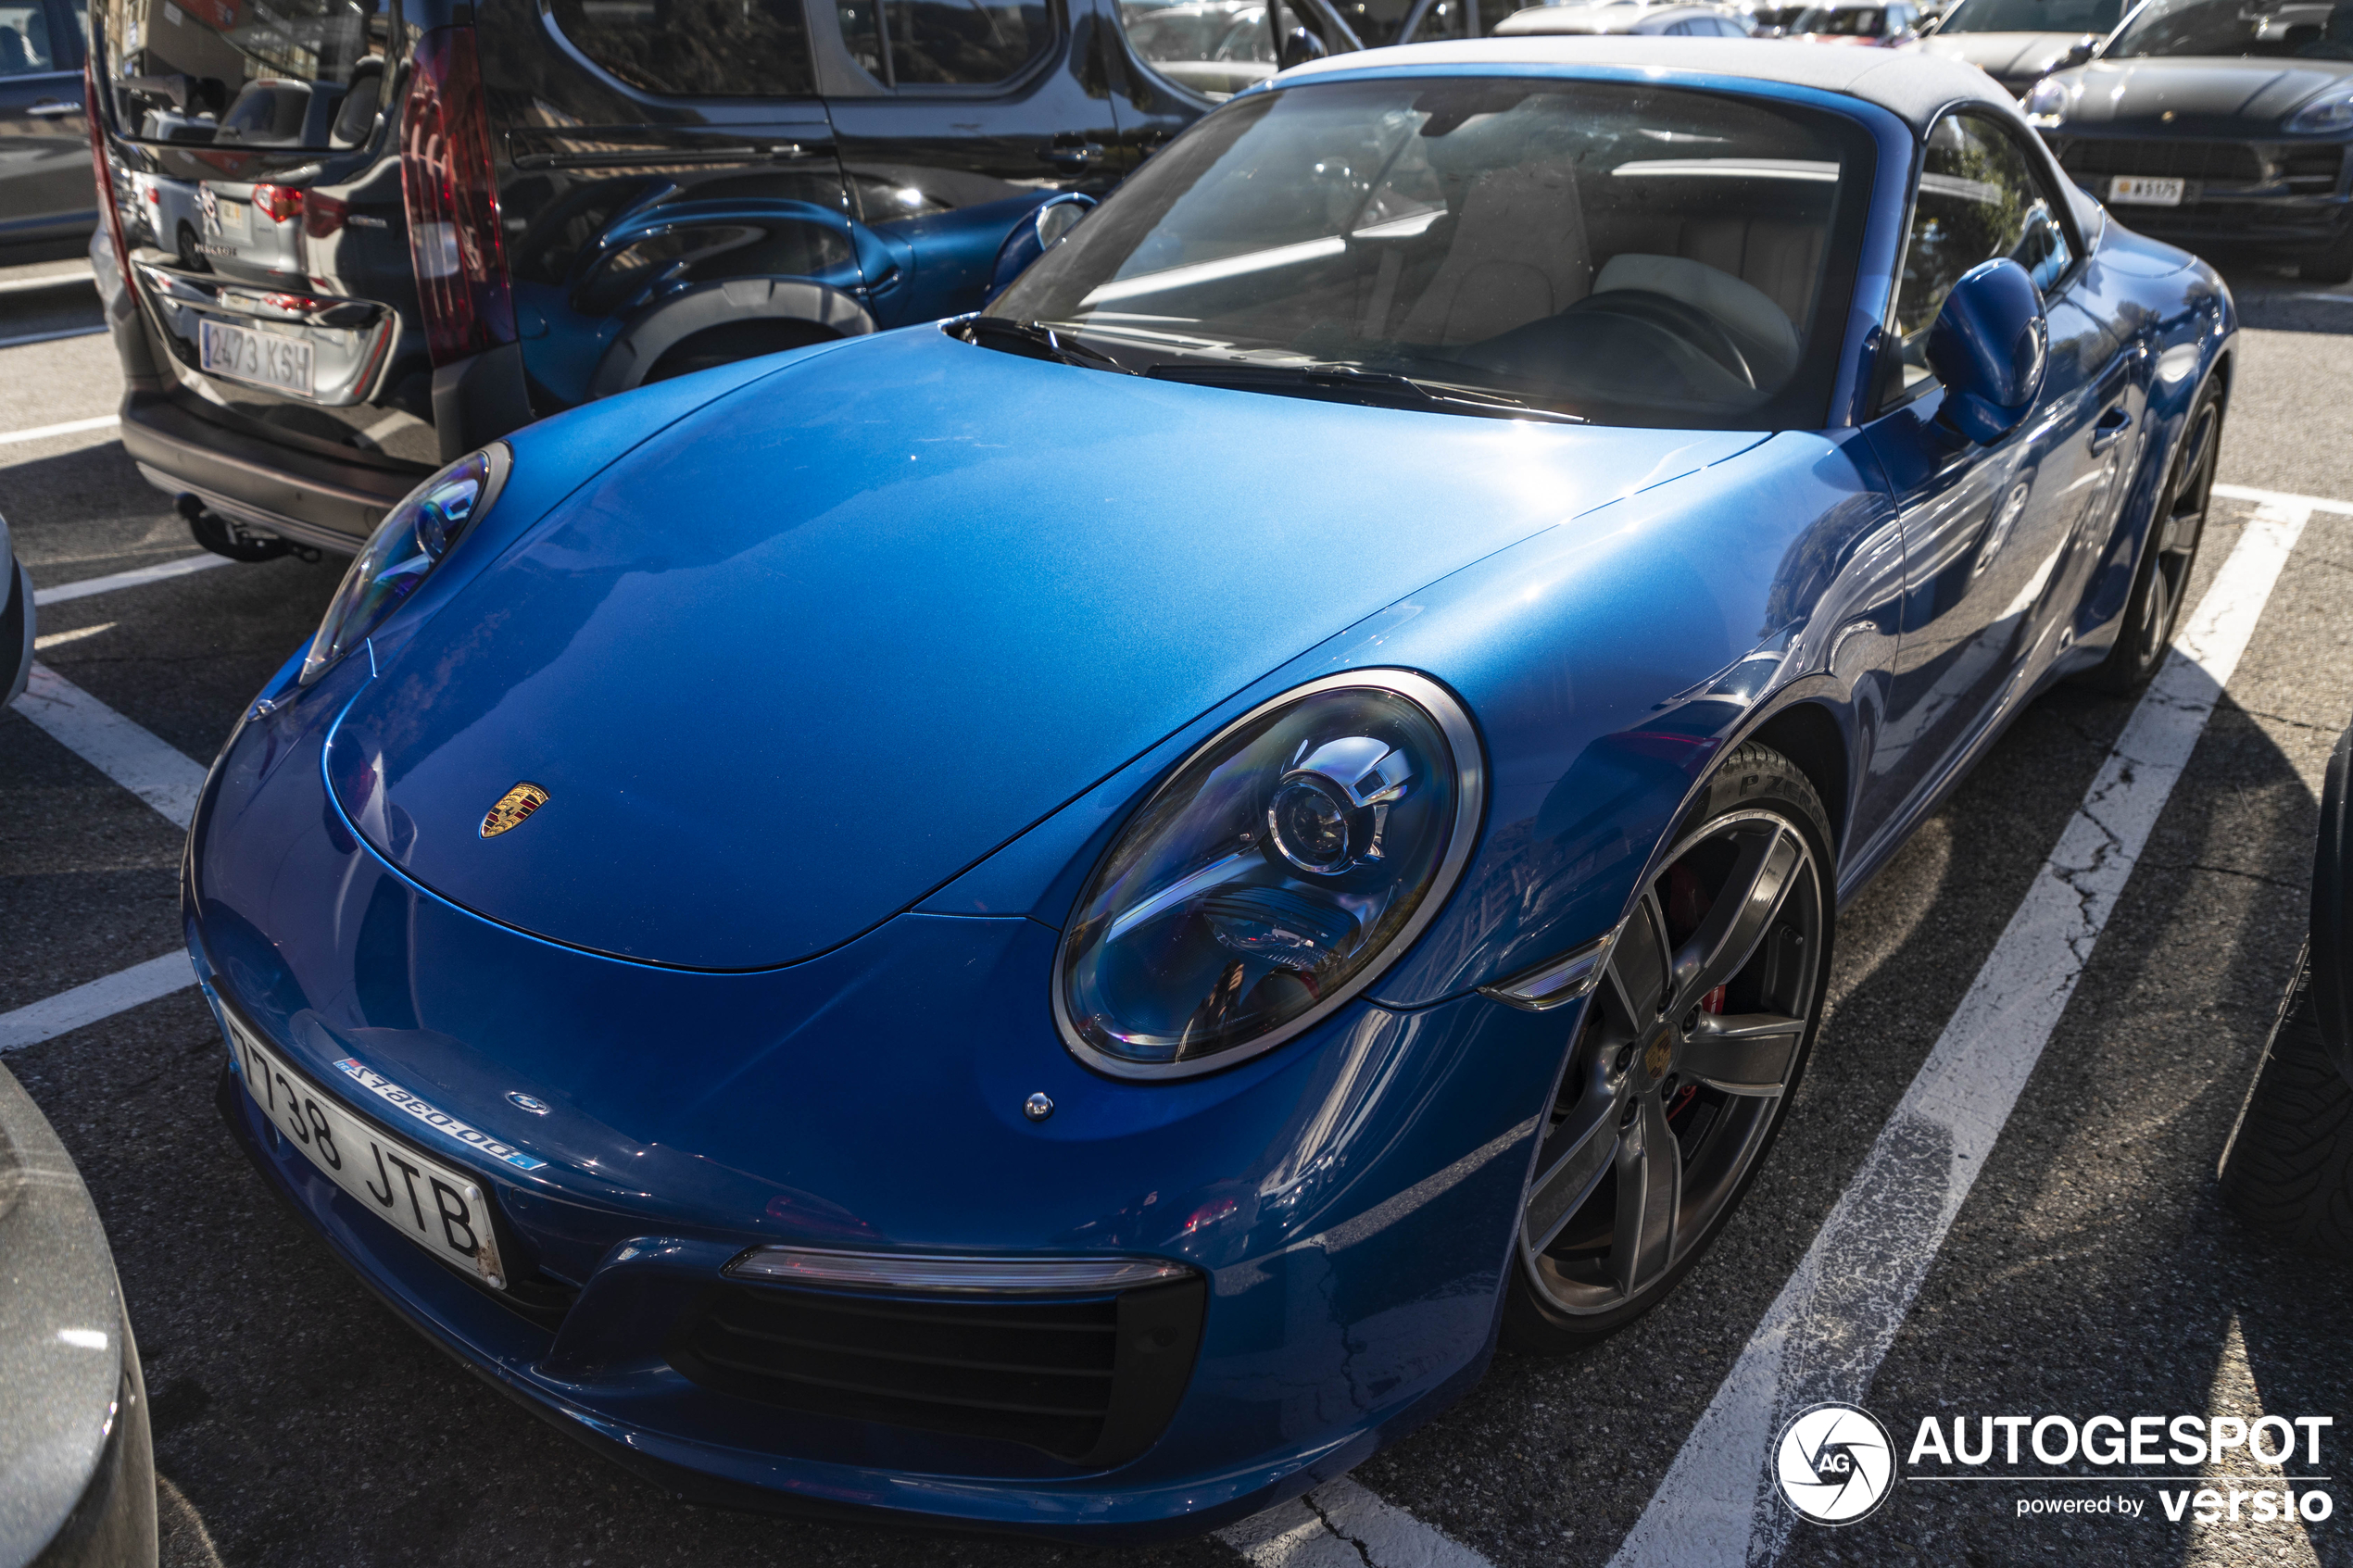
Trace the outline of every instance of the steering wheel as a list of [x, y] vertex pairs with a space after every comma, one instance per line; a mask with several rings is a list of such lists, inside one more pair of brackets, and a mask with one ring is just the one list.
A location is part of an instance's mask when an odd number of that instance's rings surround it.
[[1721, 323], [1700, 308], [1670, 295], [1647, 290], [1614, 289], [1581, 300], [1570, 309], [1579, 315], [1608, 315], [1639, 322], [1696, 349], [1748, 388], [1757, 388], [1756, 376], [1743, 350]]

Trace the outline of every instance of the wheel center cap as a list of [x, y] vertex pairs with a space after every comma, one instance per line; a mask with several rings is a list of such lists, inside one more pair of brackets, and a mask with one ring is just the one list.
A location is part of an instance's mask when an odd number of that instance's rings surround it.
[[1672, 1063], [1674, 1056], [1674, 1040], [1670, 1033], [1662, 1032], [1646, 1047], [1642, 1059], [1642, 1071], [1653, 1084], [1665, 1078]]

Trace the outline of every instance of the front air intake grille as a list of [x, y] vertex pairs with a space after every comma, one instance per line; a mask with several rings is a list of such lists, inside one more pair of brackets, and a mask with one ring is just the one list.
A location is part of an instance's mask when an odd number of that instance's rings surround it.
[[1199, 1277], [1079, 1299], [965, 1296], [933, 1298], [727, 1284], [707, 1290], [682, 1317], [671, 1338], [667, 1358], [678, 1370], [706, 1388], [808, 1413], [1023, 1444], [1089, 1470], [1117, 1465], [1143, 1452], [1164, 1428], [1184, 1391], [1198, 1345], [1205, 1289]]
[[2246, 143], [2179, 140], [2074, 138], [2066, 141], [2059, 152], [2062, 168], [2073, 177], [2134, 175], [2180, 178], [2230, 184], [2258, 184], [2264, 177], [2262, 162], [2255, 146]]
[[2338, 182], [2343, 157], [2343, 148], [2336, 146], [2284, 148], [2279, 158], [2282, 175], [2289, 187], [2294, 191], [2323, 194], [2334, 191]]

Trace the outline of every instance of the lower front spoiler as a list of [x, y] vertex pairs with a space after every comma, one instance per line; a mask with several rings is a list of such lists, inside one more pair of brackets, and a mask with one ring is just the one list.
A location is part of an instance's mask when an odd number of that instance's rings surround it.
[[597, 1454], [689, 1502], [731, 1510], [930, 1534], [1014, 1535], [1090, 1544], [1147, 1543], [1189, 1538], [1264, 1511], [1343, 1474], [1459, 1398], [1484, 1375], [1488, 1358], [1481, 1356], [1397, 1419], [1293, 1461], [1271, 1478], [1265, 1466], [1143, 1491], [1111, 1489], [1118, 1498], [993, 1480], [899, 1474], [758, 1455], [694, 1443], [612, 1418], [570, 1397], [537, 1370], [556, 1342], [553, 1333], [517, 1317], [479, 1288], [385, 1230], [383, 1248], [368, 1245], [364, 1226], [382, 1226], [314, 1173], [291, 1148], [275, 1152], [267, 1141], [275, 1135], [225, 1064], [216, 1081], [215, 1109], [273, 1196], [326, 1241], [334, 1256], [395, 1314], [486, 1384]]
[[2170, 208], [2132, 206], [2110, 208], [2130, 229], [2152, 238], [2191, 249], [2248, 251], [2259, 250], [2281, 257], [2300, 257], [2332, 251], [2353, 238], [2353, 209], [2341, 200], [2322, 201], [2291, 199], [2200, 202]]

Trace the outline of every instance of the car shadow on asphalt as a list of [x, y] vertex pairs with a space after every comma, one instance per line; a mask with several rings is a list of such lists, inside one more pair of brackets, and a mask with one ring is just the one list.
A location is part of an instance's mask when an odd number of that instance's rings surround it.
[[2353, 287], [2326, 285], [2299, 280], [2286, 268], [2221, 264], [2243, 326], [2258, 330], [2353, 335]]

